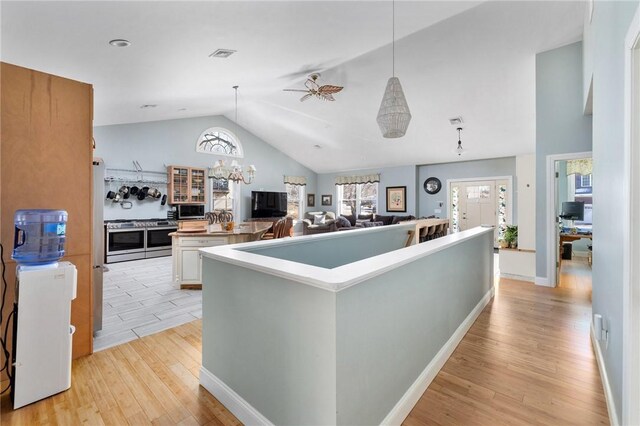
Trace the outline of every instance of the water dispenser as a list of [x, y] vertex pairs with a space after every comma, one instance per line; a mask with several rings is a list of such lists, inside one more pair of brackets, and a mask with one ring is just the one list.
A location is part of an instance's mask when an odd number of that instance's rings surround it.
[[14, 217], [15, 229], [14, 246], [12, 257], [17, 263], [27, 265], [40, 265], [54, 263], [61, 259], [65, 253], [64, 247], [68, 214], [63, 210], [52, 210], [39, 209], [35, 210], [17, 210]]

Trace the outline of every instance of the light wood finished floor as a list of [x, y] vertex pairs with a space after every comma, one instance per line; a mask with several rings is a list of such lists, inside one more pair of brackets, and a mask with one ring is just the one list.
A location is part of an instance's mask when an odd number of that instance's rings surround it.
[[[609, 424], [601, 382], [588, 337], [590, 305], [582, 290], [561, 288], [553, 289], [516, 281], [502, 280], [497, 289], [495, 298], [485, 309], [406, 420], [405, 425], [448, 424], [472, 425], [533, 424], [565, 425]], [[58, 424], [67, 425], [84, 423], [90, 425], [111, 424], [197, 424], [234, 425], [240, 423], [219, 402], [198, 385], [201, 352], [201, 320], [122, 344], [75, 361], [73, 367], [73, 385], [71, 390], [12, 412], [6, 396], [2, 399], [2, 425]]]
[[144, 337], [73, 361], [72, 387], [67, 391], [17, 410], [12, 411], [8, 395], [2, 396], [1, 425], [147, 425], [240, 425], [239, 421], [209, 393], [199, 386], [198, 376], [201, 363], [201, 320], [197, 320], [160, 333]]
[[[488, 425], [517, 424], [578, 425], [610, 424], [602, 385], [589, 336], [589, 328], [591, 312], [590, 285], [554, 289], [517, 281], [503, 279], [498, 286], [494, 300], [488, 305], [404, 422], [406, 426], [432, 424]], [[580, 268], [579, 262], [575, 262], [574, 267]]]

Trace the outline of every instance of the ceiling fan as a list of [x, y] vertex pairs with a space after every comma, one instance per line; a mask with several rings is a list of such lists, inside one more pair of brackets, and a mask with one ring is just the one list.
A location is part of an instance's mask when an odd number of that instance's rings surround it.
[[319, 86], [316, 81], [320, 77], [320, 73], [311, 73], [305, 83], [306, 89], [282, 89], [285, 91], [300, 92], [307, 93], [299, 99], [302, 102], [314, 96], [320, 99], [330, 101], [335, 101], [333, 94], [340, 92], [343, 88], [342, 86], [326, 85]]

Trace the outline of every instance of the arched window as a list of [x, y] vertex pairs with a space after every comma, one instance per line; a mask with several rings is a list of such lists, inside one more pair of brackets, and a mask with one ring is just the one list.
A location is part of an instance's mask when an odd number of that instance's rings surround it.
[[198, 139], [196, 147], [196, 152], [210, 154], [243, 158], [243, 150], [241, 145], [236, 136], [227, 129], [219, 127], [213, 127], [205, 130]]

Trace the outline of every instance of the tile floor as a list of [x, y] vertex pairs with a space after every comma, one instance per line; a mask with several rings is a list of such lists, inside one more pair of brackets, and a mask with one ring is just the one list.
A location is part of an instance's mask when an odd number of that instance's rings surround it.
[[98, 351], [195, 320], [202, 317], [202, 299], [200, 290], [181, 290], [174, 288], [171, 281], [172, 265], [170, 256], [160, 258], [139, 260], [105, 265], [109, 270], [104, 273], [103, 320], [103, 329], [95, 334], [94, 343], [94, 351]]

